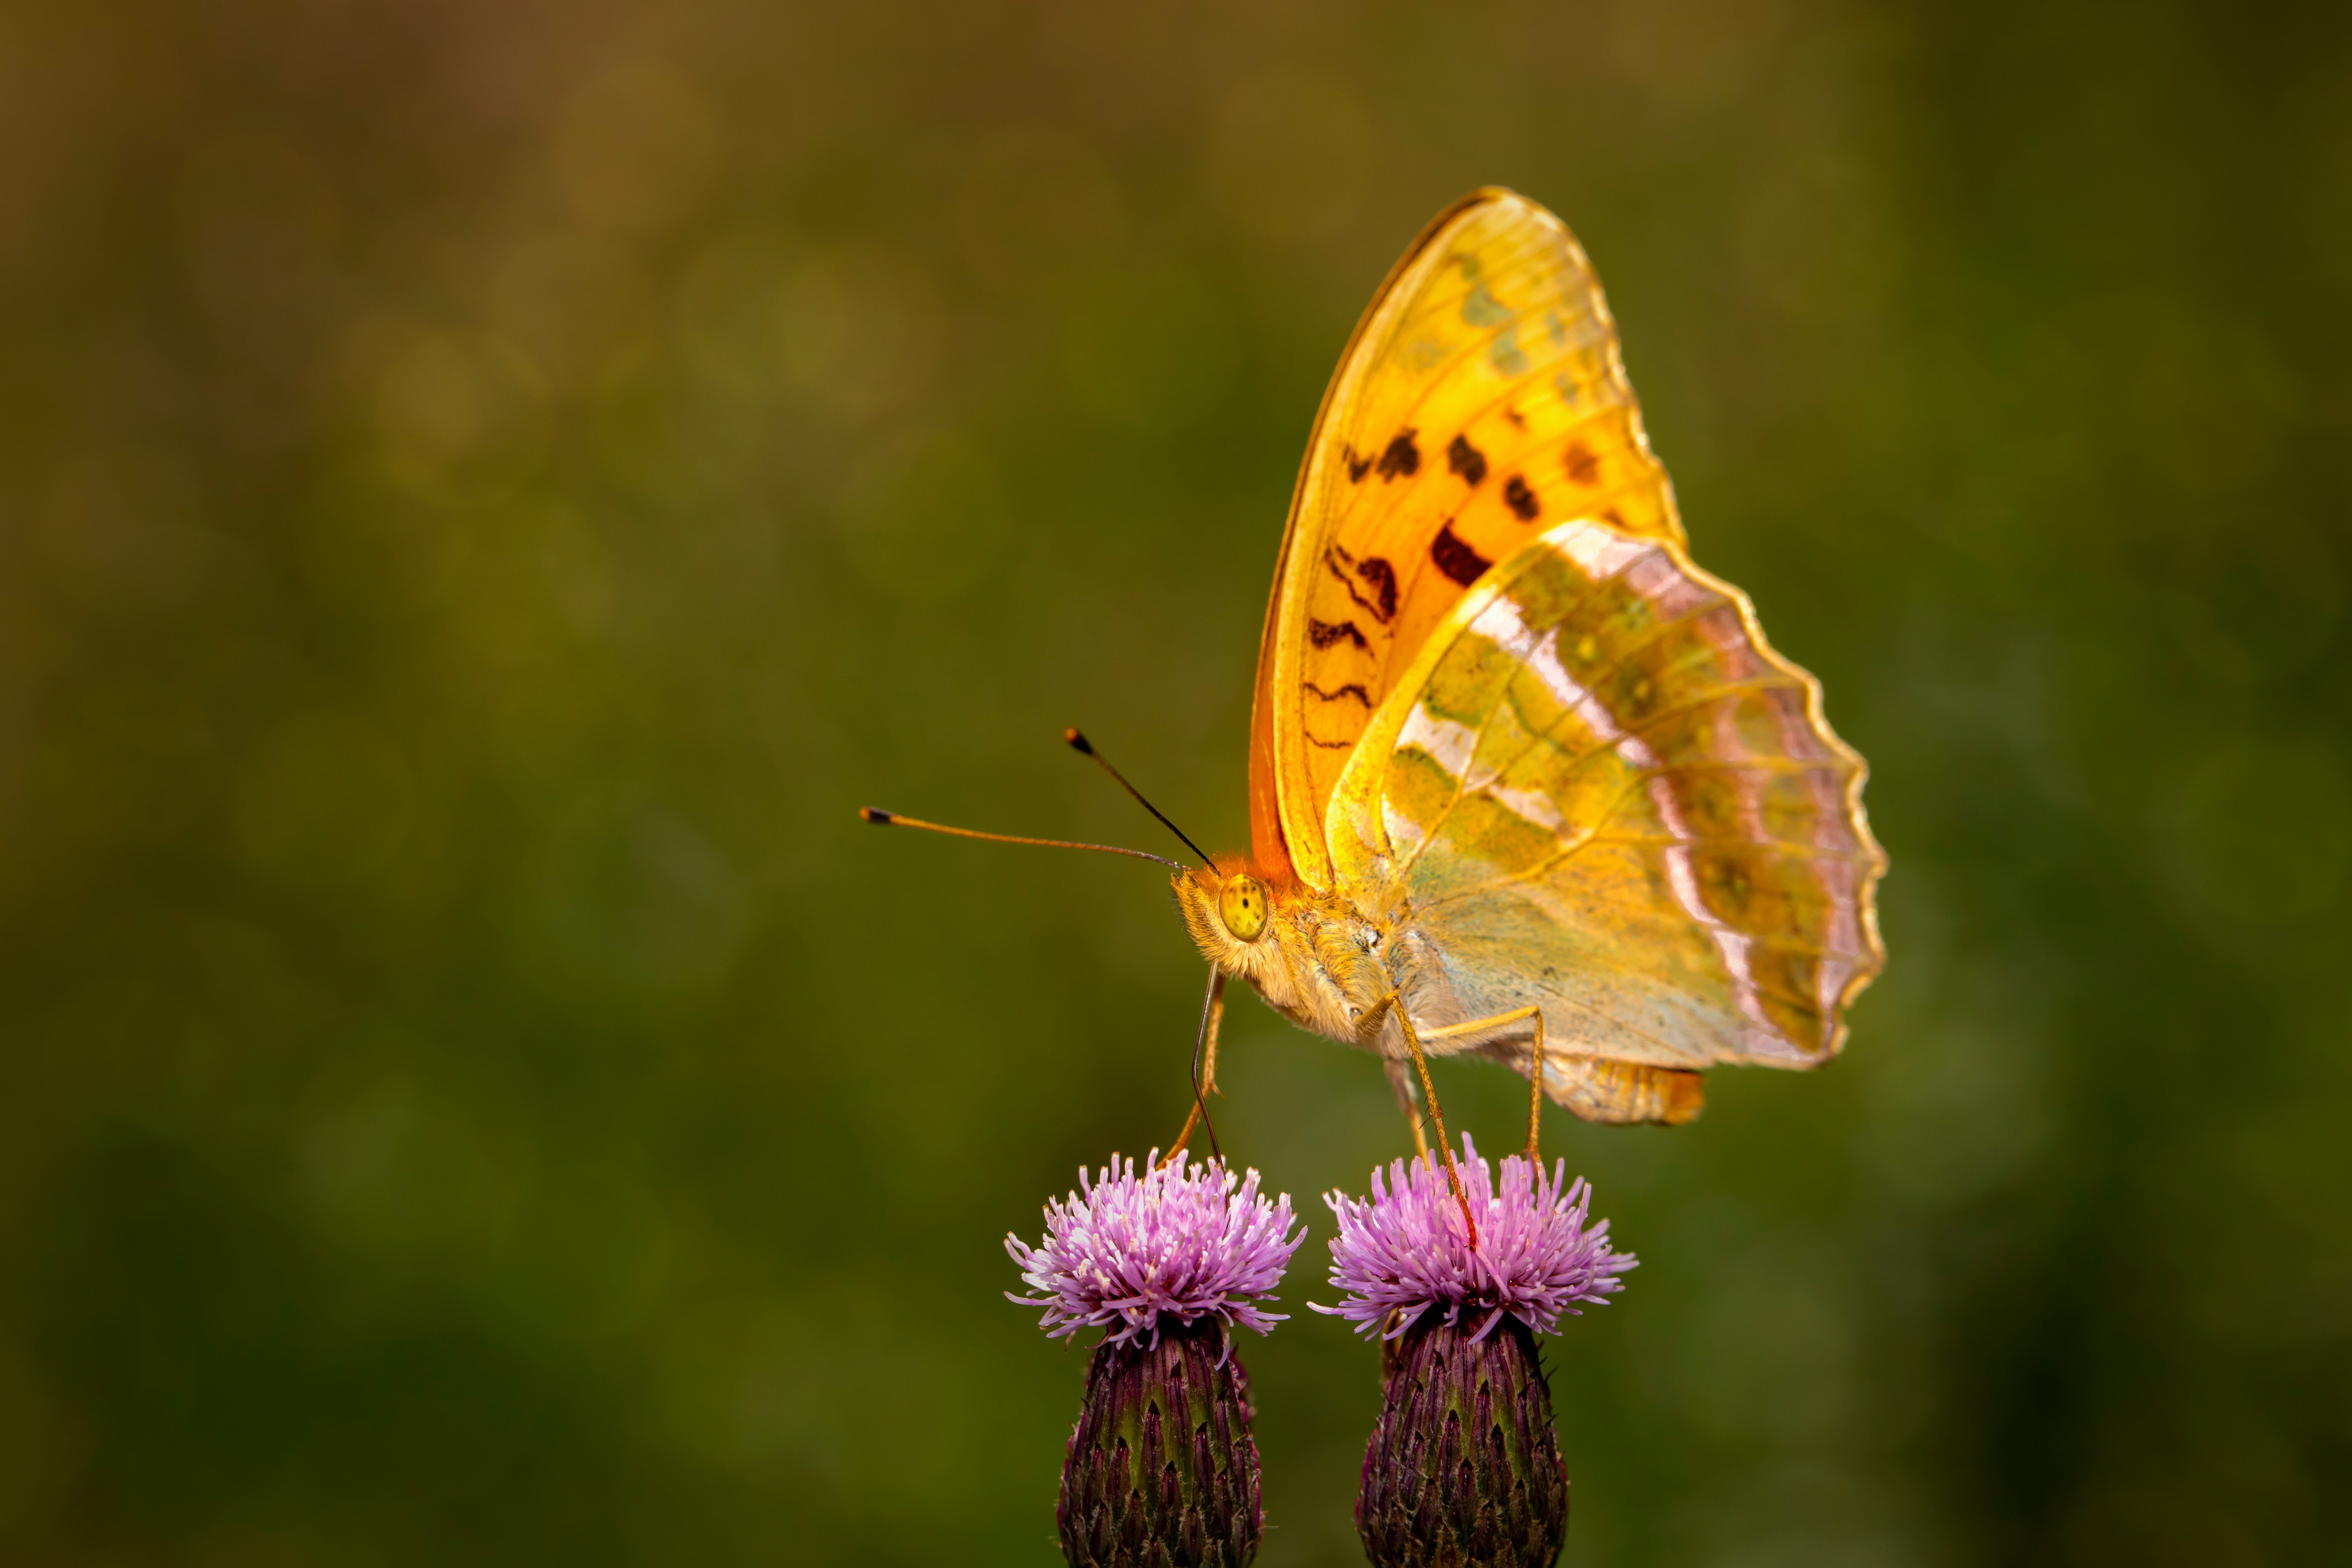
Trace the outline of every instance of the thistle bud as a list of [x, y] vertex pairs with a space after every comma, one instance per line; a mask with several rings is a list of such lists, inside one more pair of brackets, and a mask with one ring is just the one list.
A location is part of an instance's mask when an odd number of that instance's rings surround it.
[[1162, 1563], [1239, 1568], [1252, 1560], [1263, 1536], [1258, 1458], [1251, 1433], [1247, 1379], [1238, 1358], [1230, 1354], [1222, 1324], [1205, 1320], [1163, 1331], [1155, 1344], [1105, 1342], [1093, 1352], [1081, 1415], [1069, 1442], [1055, 1520], [1065, 1555], [1074, 1568]]
[[1587, 1228], [1590, 1187], [1515, 1156], [1503, 1160], [1499, 1197], [1492, 1172], [1465, 1135], [1459, 1199], [1438, 1163], [1396, 1162], [1385, 1186], [1375, 1170], [1370, 1202], [1329, 1194], [1340, 1231], [1331, 1244], [1331, 1282], [1349, 1294], [1338, 1307], [1318, 1307], [1384, 1339], [1384, 1407], [1366, 1450], [1356, 1523], [1373, 1568], [1547, 1568], [1565, 1543], [1570, 1489], [1534, 1337], [1622, 1288], [1620, 1278], [1637, 1259], [1609, 1247], [1606, 1220]]
[[1055, 1338], [1092, 1326], [1107, 1330], [1089, 1363], [1082, 1411], [1067, 1447], [1056, 1518], [1062, 1552], [1074, 1568], [1241, 1568], [1254, 1558], [1264, 1531], [1246, 1375], [1232, 1345], [1234, 1326], [1266, 1333], [1280, 1318], [1262, 1309], [1301, 1240], [1286, 1195], [1273, 1202], [1260, 1196], [1255, 1170], [1240, 1181], [1216, 1163], [1189, 1170], [1181, 1153], [1162, 1168], [1148, 1159], [1146, 1175], [1115, 1163], [1046, 1210], [1047, 1236], [1036, 1248], [1008, 1236], [1007, 1247], [1037, 1295], [1008, 1299], [1045, 1309], [1040, 1326]]
[[1367, 1449], [1356, 1513], [1358, 1528], [1373, 1568], [1451, 1564], [1549, 1568], [1565, 1542], [1570, 1484], [1559, 1449], [1549, 1394], [1530, 1331], [1507, 1314], [1483, 1339], [1467, 1327], [1426, 1311], [1396, 1342], [1388, 1361], [1383, 1409]]

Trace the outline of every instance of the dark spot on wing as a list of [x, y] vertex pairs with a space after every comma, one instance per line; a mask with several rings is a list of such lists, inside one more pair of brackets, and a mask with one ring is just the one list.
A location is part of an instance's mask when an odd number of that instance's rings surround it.
[[1378, 459], [1377, 470], [1384, 481], [1416, 473], [1420, 465], [1420, 455], [1414, 441], [1415, 430], [1408, 426], [1393, 437]]
[[1343, 444], [1343, 459], [1347, 466], [1351, 482], [1360, 482], [1372, 465], [1372, 458], [1360, 457], [1351, 444]]
[[1534, 521], [1541, 510], [1537, 498], [1522, 475], [1513, 475], [1507, 482], [1504, 490], [1505, 500], [1514, 514], [1522, 521]]
[[[1383, 623], [1390, 621], [1396, 611], [1397, 590], [1395, 575], [1388, 561], [1375, 556], [1360, 563], [1336, 543], [1326, 549], [1326, 567], [1342, 584], [1354, 603]], [[1373, 597], [1369, 599], [1358, 589], [1357, 579], [1372, 591]]]
[[1306, 738], [1309, 744], [1324, 749], [1350, 749], [1357, 743], [1354, 740], [1323, 741], [1309, 734]]
[[1527, 429], [1527, 419], [1514, 407], [1506, 407], [1505, 416], [1515, 428], [1523, 431]]
[[1431, 545], [1431, 560], [1445, 576], [1459, 585], [1469, 586], [1493, 564], [1457, 537], [1449, 521]]
[[1306, 682], [1306, 689], [1324, 701], [1335, 701], [1347, 697], [1352, 697], [1363, 703], [1368, 710], [1371, 707], [1371, 700], [1366, 689], [1361, 683], [1348, 683], [1332, 691], [1326, 691], [1310, 682]]
[[1564, 466], [1570, 479], [1578, 485], [1589, 488], [1598, 483], [1600, 466], [1599, 458], [1585, 442], [1577, 439], [1569, 446], [1564, 455]]
[[1327, 648], [1344, 639], [1351, 642], [1360, 649], [1368, 646], [1362, 635], [1350, 621], [1333, 624], [1315, 620], [1310, 617], [1307, 623], [1307, 632], [1311, 642], [1317, 648]]
[[1450, 470], [1464, 479], [1473, 489], [1482, 482], [1487, 472], [1487, 464], [1484, 454], [1469, 443], [1464, 436], [1457, 434], [1447, 447], [1447, 458]]

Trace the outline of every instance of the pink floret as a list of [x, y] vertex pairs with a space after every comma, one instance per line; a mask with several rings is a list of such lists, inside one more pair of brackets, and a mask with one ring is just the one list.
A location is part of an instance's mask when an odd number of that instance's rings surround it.
[[1350, 1294], [1339, 1305], [1312, 1310], [1349, 1319], [1367, 1334], [1383, 1331], [1393, 1339], [1432, 1307], [1444, 1307], [1446, 1323], [1460, 1321], [1465, 1311], [1486, 1316], [1475, 1337], [1483, 1339], [1509, 1313], [1536, 1332], [1553, 1332], [1561, 1318], [1622, 1289], [1620, 1276], [1638, 1264], [1633, 1255], [1611, 1249], [1606, 1219], [1587, 1226], [1591, 1193], [1583, 1179], [1565, 1184], [1563, 1163], [1546, 1173], [1517, 1154], [1502, 1160], [1499, 1196], [1488, 1165], [1465, 1134], [1459, 1168], [1477, 1236], [1474, 1249], [1442, 1160], [1393, 1163], [1386, 1185], [1378, 1169], [1371, 1173], [1372, 1199], [1360, 1203], [1337, 1191], [1326, 1196], [1339, 1221], [1339, 1234], [1331, 1242], [1330, 1284]]
[[1046, 1205], [1047, 1234], [1034, 1248], [1008, 1234], [1006, 1248], [1036, 1294], [1007, 1299], [1045, 1310], [1039, 1326], [1056, 1338], [1090, 1326], [1109, 1329], [1106, 1343], [1156, 1338], [1162, 1316], [1188, 1324], [1208, 1315], [1264, 1334], [1282, 1317], [1261, 1310], [1301, 1241], [1286, 1194], [1271, 1202], [1259, 1194], [1257, 1171], [1239, 1180], [1216, 1162], [1190, 1169], [1181, 1152], [1165, 1168], [1148, 1157], [1145, 1174], [1138, 1178], [1132, 1160], [1080, 1177], [1082, 1191]]

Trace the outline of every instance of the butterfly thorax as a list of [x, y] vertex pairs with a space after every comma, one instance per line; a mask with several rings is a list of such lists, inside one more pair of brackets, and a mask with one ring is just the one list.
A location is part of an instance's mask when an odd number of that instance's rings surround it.
[[1270, 908], [1263, 931], [1254, 941], [1236, 937], [1220, 916], [1219, 895], [1228, 878], [1242, 868], [1212, 867], [1172, 879], [1187, 925], [1204, 957], [1229, 975], [1247, 981], [1272, 1007], [1300, 1026], [1347, 1043], [1372, 1045], [1360, 1032], [1358, 1019], [1398, 984], [1390, 961], [1402, 910], [1367, 911], [1342, 893], [1307, 888], [1285, 874], [1265, 879]]

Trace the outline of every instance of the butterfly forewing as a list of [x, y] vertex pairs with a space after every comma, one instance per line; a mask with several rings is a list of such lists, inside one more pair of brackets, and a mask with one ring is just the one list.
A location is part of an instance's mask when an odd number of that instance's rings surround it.
[[1812, 678], [1771, 652], [1743, 595], [1692, 565], [1679, 543], [1581, 519], [1554, 527], [1506, 561], [1454, 606], [1369, 728], [1329, 809], [1329, 836], [1340, 884], [1401, 896], [1408, 922], [1436, 956], [1465, 1017], [1541, 1003], [1551, 1044], [1569, 1052], [1682, 1068], [1730, 1059], [1810, 1066], [1842, 1042], [1842, 1007], [1882, 965], [1872, 899], [1883, 861], [1858, 802], [1864, 766], [1826, 727]]
[[1600, 517], [1626, 535], [1681, 540], [1666, 476], [1649, 450], [1600, 285], [1576, 240], [1551, 214], [1504, 190], [1478, 192], [1439, 218], [1399, 265], [1360, 324], [1325, 400], [1295, 498], [1262, 654], [1252, 765], [1253, 816], [1260, 861], [1274, 865], [1282, 850], [1309, 884], [1329, 886], [1331, 872], [1322, 835], [1325, 809], [1359, 738], [1433, 630], [1491, 564], [1570, 516]]

